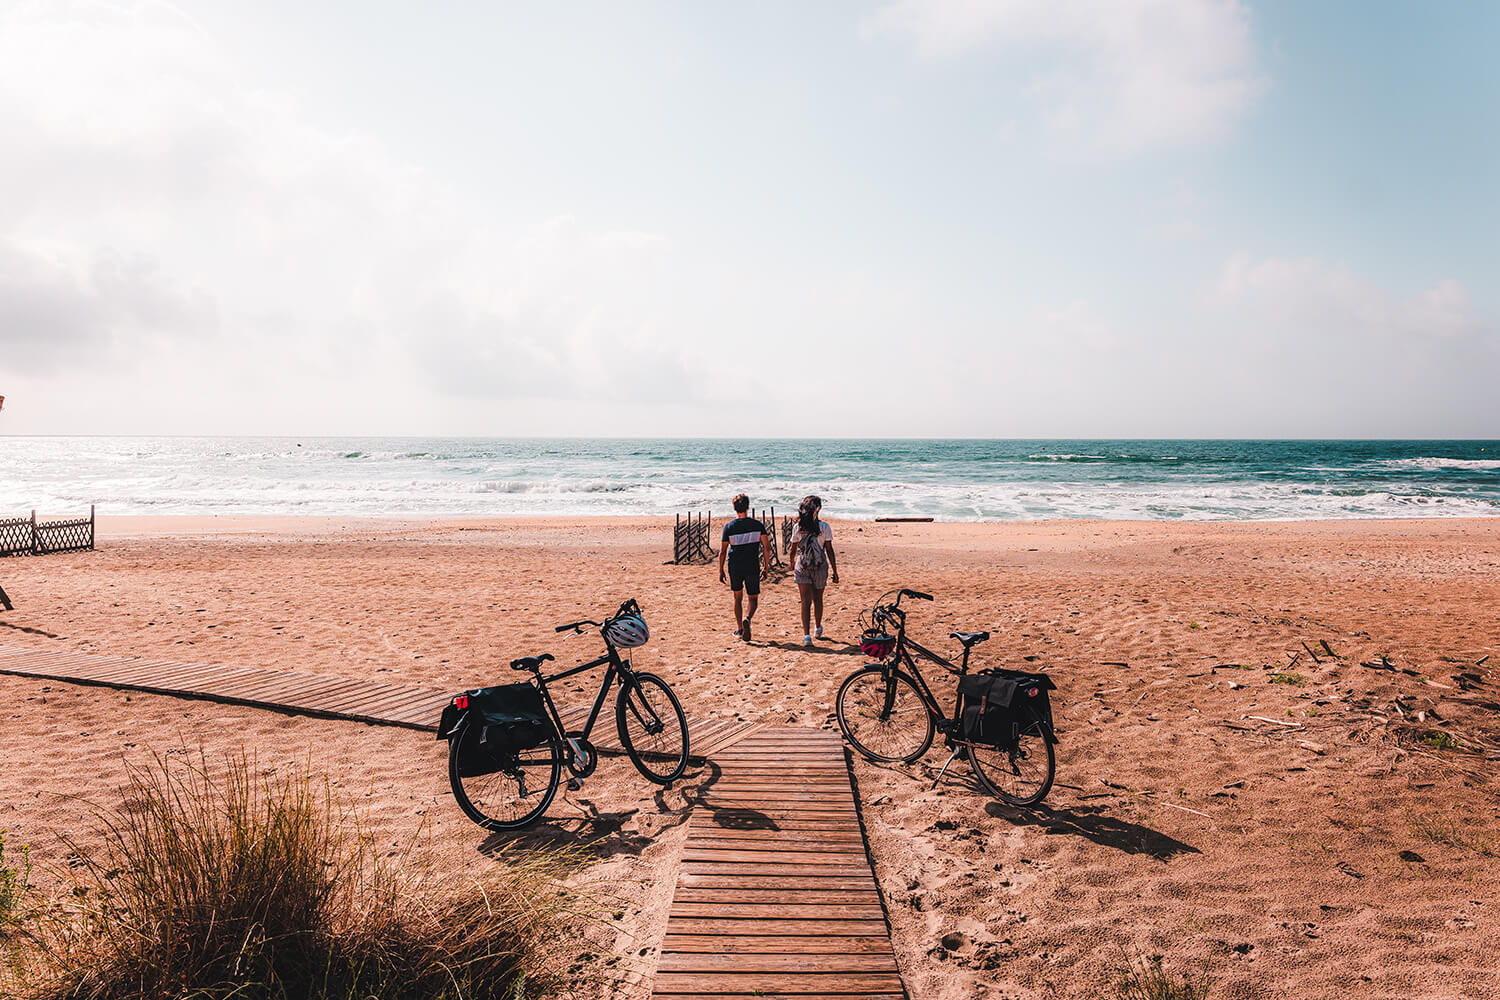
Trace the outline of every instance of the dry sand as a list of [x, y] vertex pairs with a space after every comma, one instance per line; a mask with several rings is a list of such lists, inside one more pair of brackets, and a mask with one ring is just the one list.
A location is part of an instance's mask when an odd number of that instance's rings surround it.
[[[1164, 954], [1167, 969], [1207, 971], [1215, 997], [1500, 997], [1500, 823], [1495, 808], [1500, 671], [1474, 662], [1500, 648], [1500, 520], [1248, 524], [1065, 522], [999, 525], [881, 525], [834, 521], [843, 584], [828, 591], [829, 641], [802, 651], [791, 582], [767, 586], [752, 645], [739, 644], [714, 568], [667, 566], [670, 526], [658, 519], [458, 521], [238, 518], [102, 519], [99, 551], [0, 561], [0, 579], [18, 608], [0, 615], [0, 644], [284, 668], [454, 688], [510, 679], [503, 660], [544, 650], [574, 661], [595, 655], [597, 640], [558, 638], [550, 626], [637, 597], [654, 629], [642, 662], [672, 680], [691, 714], [829, 727], [837, 683], [862, 660], [851, 647], [857, 611], [890, 586], [915, 586], [939, 597], [913, 613], [913, 634], [951, 652], [951, 628], [994, 630], [975, 663], [1043, 667], [1053, 673], [1061, 738], [1058, 784], [1041, 811], [1011, 811], [979, 794], [961, 763], [933, 788], [941, 752], [910, 768], [853, 767], [904, 980], [914, 998], [1107, 996], [1113, 968], [1132, 955]], [[0, 825], [51, 863], [65, 862], [57, 831], [89, 837], [87, 799], [112, 804], [127, 760], [248, 749], [264, 768], [311, 765], [367, 810], [373, 828], [396, 849], [414, 837], [446, 863], [480, 865], [501, 842], [465, 821], [447, 793], [442, 745], [417, 732], [0, 676]], [[697, 775], [662, 793], [612, 758], [522, 843], [582, 843], [597, 861], [581, 879], [610, 896], [598, 940], [579, 946], [612, 952], [632, 994], [647, 993]], [[1271, 682], [1305, 640], [1324, 662], [1302, 655], [1289, 684]], [[1395, 671], [1363, 668], [1387, 653]]]

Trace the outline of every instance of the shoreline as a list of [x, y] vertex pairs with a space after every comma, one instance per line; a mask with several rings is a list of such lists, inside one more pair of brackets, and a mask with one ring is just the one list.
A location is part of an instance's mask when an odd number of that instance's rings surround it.
[[[601, 528], [664, 528], [673, 525], [672, 515], [565, 514], [435, 514], [413, 515], [230, 514], [98, 514], [95, 521], [100, 539], [235, 534], [295, 535], [308, 532], [322, 534], [379, 529], [428, 529], [450, 525], [466, 528], [549, 527], [578, 524]], [[1137, 529], [1200, 528], [1246, 529], [1262, 526], [1319, 528], [1328, 526], [1415, 527], [1439, 525], [1489, 525], [1500, 521], [1499, 514], [1492, 516], [1357, 517], [1304, 519], [1159, 519], [1053, 518], [1044, 519], [907, 522], [886, 522], [856, 518], [824, 518], [835, 527], [973, 532], [983, 533], [1067, 528], [1128, 527]], [[727, 521], [729, 516], [713, 513], [714, 522]]]

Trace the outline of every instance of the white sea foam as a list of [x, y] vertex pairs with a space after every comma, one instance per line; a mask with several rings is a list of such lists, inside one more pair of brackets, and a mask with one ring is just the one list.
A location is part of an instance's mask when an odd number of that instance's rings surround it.
[[756, 507], [791, 513], [802, 496], [815, 491], [834, 517], [931, 516], [944, 520], [1095, 518], [1218, 520], [1500, 515], [1500, 458], [1439, 458], [1372, 444], [1191, 442], [1151, 443], [1068, 442], [1075, 447], [1043, 451], [1037, 442], [893, 442], [491, 441], [460, 439], [364, 439], [316, 440], [192, 438], [0, 438], [0, 514], [73, 512], [96, 502], [104, 513], [277, 513], [396, 515], [540, 515], [663, 514], [689, 509], [722, 512], [735, 492], [749, 491]]
[[1500, 470], [1500, 459], [1461, 459], [1434, 457], [1416, 457], [1384, 460], [1379, 464], [1386, 468], [1399, 469], [1419, 468], [1426, 470]]

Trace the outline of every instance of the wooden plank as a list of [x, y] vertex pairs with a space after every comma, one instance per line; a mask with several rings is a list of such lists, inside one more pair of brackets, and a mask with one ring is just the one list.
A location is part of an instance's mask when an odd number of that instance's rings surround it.
[[879, 894], [872, 888], [838, 890], [825, 888], [809, 889], [791, 889], [787, 888], [759, 889], [736, 887], [706, 888], [680, 885], [674, 896], [674, 902], [783, 902], [789, 904], [803, 902], [831, 902], [843, 904], [859, 903], [880, 906]]
[[663, 956], [670, 952], [713, 952], [832, 954], [890, 954], [892, 948], [886, 935], [863, 937], [848, 936], [700, 935], [668, 933], [661, 946]]
[[865, 860], [864, 850], [848, 850], [820, 852], [798, 852], [772, 848], [764, 849], [710, 848], [693, 847], [685, 850], [683, 862], [731, 862], [817, 864], [863, 864]]
[[717, 954], [709, 952], [662, 952], [658, 973], [687, 972], [750, 973], [778, 972], [783, 973], [897, 973], [897, 965], [888, 947], [884, 953], [833, 954], [814, 953], [773, 954], [761, 952], [724, 952]]
[[871, 992], [902, 993], [902, 984], [897, 973], [726, 973], [697, 972], [666, 972], [658, 974], [655, 985], [656, 995], [661, 996], [684, 993], [748, 994], [762, 997], [767, 992], [786, 994], [811, 993], [827, 995], [863, 995]]
[[850, 876], [825, 873], [805, 874], [746, 875], [738, 873], [710, 872], [682, 872], [679, 876], [679, 885], [709, 888], [724, 887], [837, 890], [850, 889], [875, 889], [874, 877], [867, 869], [863, 874]]
[[688, 902], [674, 903], [670, 913], [671, 917], [727, 919], [862, 920], [880, 921], [884, 919], [884, 912], [879, 904], [782, 903]]
[[680, 918], [669, 921], [669, 932], [681, 934], [731, 935], [776, 935], [857, 936], [887, 935], [887, 926], [885, 920], [821, 920]]
[[[751, 996], [758, 1000], [848, 1000], [852, 997], [857, 997], [861, 1000], [907, 1000], [905, 993], [892, 993], [863, 991], [855, 993], [787, 993], [758, 991], [744, 996]], [[726, 994], [690, 992], [688, 993], [657, 993], [658, 996], [669, 997], [673, 1000], [725, 1000]]]

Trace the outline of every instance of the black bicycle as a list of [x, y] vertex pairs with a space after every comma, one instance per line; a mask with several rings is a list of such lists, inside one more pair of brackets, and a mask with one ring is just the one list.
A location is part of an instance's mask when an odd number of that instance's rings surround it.
[[[598, 753], [589, 738], [613, 682], [620, 680], [614, 713], [620, 744], [640, 772], [653, 783], [668, 784], [683, 774], [689, 754], [687, 719], [676, 696], [663, 678], [634, 668], [621, 652], [644, 644], [650, 635], [636, 601], [628, 600], [605, 621], [580, 620], [555, 627], [557, 632], [581, 633], [587, 627], [597, 627], [607, 647], [603, 656], [550, 676], [542, 675], [541, 664], [555, 659], [549, 654], [513, 659], [510, 667], [534, 673], [532, 681], [471, 691], [455, 696], [443, 712], [437, 738], [449, 740], [449, 780], [456, 802], [470, 819], [489, 830], [517, 830], [536, 821], [546, 812], [557, 791], [564, 765], [578, 781], [594, 773]], [[608, 666], [583, 730], [567, 731], [548, 689], [548, 684], [600, 666]]]
[[[1055, 774], [1055, 736], [1047, 692], [1055, 687], [1045, 674], [993, 669], [967, 674], [971, 647], [990, 639], [989, 632], [950, 633], [963, 646], [963, 658], [958, 666], [907, 636], [906, 611], [899, 606], [903, 597], [932, 601], [931, 595], [905, 588], [884, 594], [863, 617], [862, 650], [878, 662], [861, 667], [846, 678], [837, 694], [836, 711], [841, 730], [857, 752], [873, 762], [910, 764], [926, 753], [940, 731], [952, 753], [938, 776], [939, 782], [960, 753], [966, 755], [977, 781], [987, 792], [1016, 807], [1038, 804], [1050, 790]], [[953, 715], [945, 715], [917, 665], [913, 652], [959, 676]]]

